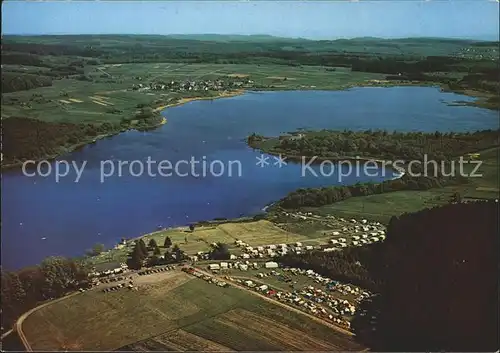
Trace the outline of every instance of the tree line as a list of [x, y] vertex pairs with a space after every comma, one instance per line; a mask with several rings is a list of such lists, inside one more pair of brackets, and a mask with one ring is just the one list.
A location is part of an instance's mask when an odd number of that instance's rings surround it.
[[11, 327], [19, 315], [47, 300], [55, 299], [75, 290], [88, 285], [88, 280], [89, 266], [83, 261], [61, 257], [50, 257], [42, 261], [41, 265], [25, 268], [16, 272], [7, 271], [1, 270], [2, 319], [2, 327]]
[[80, 143], [88, 143], [91, 139], [101, 135], [107, 135], [117, 133], [132, 128], [139, 130], [157, 126], [161, 119], [160, 115], [153, 112], [151, 108], [143, 108], [135, 115], [129, 118], [125, 117], [113, 122], [79, 124], [52, 122], [47, 122], [36, 119], [20, 117], [11, 117], [2, 120], [2, 149], [4, 165], [17, 164], [27, 160], [35, 160], [53, 157], [65, 152], [67, 148], [71, 148]]
[[354, 131], [347, 130], [341, 131], [323, 130], [316, 132], [304, 132], [302, 138], [291, 138], [287, 136], [269, 140], [255, 134], [249, 135], [248, 142], [250, 146], [261, 149], [266, 152], [284, 154], [290, 156], [303, 156], [310, 157], [314, 156], [338, 158], [348, 156], [353, 157], [357, 156], [393, 160], [422, 160], [425, 154], [428, 159], [437, 161], [450, 160], [461, 155], [482, 150], [499, 144], [499, 130], [486, 130], [462, 133], [450, 132], [444, 133], [437, 131], [433, 133], [415, 132], [405, 132], [378, 130]]
[[298, 209], [304, 207], [319, 207], [331, 204], [354, 197], [365, 196], [390, 192], [406, 190], [426, 190], [453, 185], [459, 185], [467, 182], [466, 178], [459, 176], [454, 177], [434, 176], [431, 168], [428, 169], [431, 176], [411, 176], [407, 174], [397, 179], [384, 181], [380, 183], [357, 183], [353, 185], [335, 186], [316, 188], [301, 188], [290, 193], [276, 203], [273, 207], [280, 207], [286, 209]]

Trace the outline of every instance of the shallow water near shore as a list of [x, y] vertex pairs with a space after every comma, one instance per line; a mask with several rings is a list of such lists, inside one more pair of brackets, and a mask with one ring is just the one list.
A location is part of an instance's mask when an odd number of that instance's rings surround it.
[[[264, 167], [256, 166], [260, 153], [246, 146], [245, 138], [252, 133], [274, 136], [299, 129], [350, 129], [354, 130], [381, 129], [405, 131], [469, 131], [498, 128], [498, 112], [467, 106], [449, 106], [451, 102], [473, 98], [450, 93], [444, 93], [433, 87], [393, 87], [389, 88], [357, 88], [344, 91], [303, 91], [247, 93], [239, 96], [209, 101], [195, 101], [163, 111], [168, 123], [153, 131], [145, 132], [130, 131], [101, 141], [58, 159], [75, 163], [79, 168], [86, 163], [79, 181], [75, 182], [77, 174], [73, 169], [57, 183], [53, 175], [46, 177], [26, 177], [19, 171], [8, 171], [2, 174], [2, 261], [4, 268], [11, 269], [38, 263], [48, 255], [78, 256], [98, 242], [111, 247], [123, 237], [135, 237], [162, 227], [181, 225], [191, 222], [216, 218], [230, 218], [259, 213], [264, 206], [301, 187], [313, 187], [392, 179], [393, 171], [380, 172], [375, 176], [348, 174], [345, 167], [339, 168], [330, 176], [321, 176], [317, 165], [312, 168], [313, 172], [296, 163], [279, 166], [271, 155]], [[157, 163], [165, 159], [174, 167], [178, 161], [199, 161], [194, 172], [199, 176], [187, 175], [160, 176]], [[145, 170], [141, 177], [130, 175], [140, 171], [139, 162], [130, 170], [130, 161], [141, 161], [145, 167], [150, 157], [151, 173]], [[105, 160], [104, 171], [109, 174], [113, 165], [115, 175], [102, 178], [101, 162]], [[180, 163], [178, 173], [190, 174], [190, 166]], [[120, 160], [129, 162], [123, 166], [121, 176], [117, 172]]]

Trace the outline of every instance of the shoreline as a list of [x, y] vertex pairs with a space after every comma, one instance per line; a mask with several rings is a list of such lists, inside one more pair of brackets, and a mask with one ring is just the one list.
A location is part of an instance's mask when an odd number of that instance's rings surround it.
[[190, 102], [202, 100], [210, 100], [222, 98], [226, 98], [238, 96], [246, 93], [246, 90], [242, 89], [241, 90], [229, 91], [225, 91], [215, 96], [208, 97], [204, 96], [196, 97], [181, 98], [179, 101], [165, 105], [161, 105], [153, 109], [154, 112], [160, 112], [168, 108], [182, 105]]
[[[368, 87], [383, 88], [403, 86], [430, 87], [434, 87], [438, 88], [443, 92], [449, 92], [475, 98], [476, 100], [472, 102], [456, 102], [456, 104], [448, 103], [452, 105], [463, 106], [471, 106], [483, 109], [494, 110], [499, 110], [500, 107], [493, 107], [481, 105], [486, 97], [487, 98], [495, 96], [486, 92], [466, 90], [456, 90], [450, 89], [445, 83], [427, 82], [402, 82], [380, 81], [364, 81], [346, 85], [335, 88], [328, 88], [318, 89], [317, 87], [311, 88], [304, 87], [299, 89], [295, 88], [288, 89], [281, 87], [256, 88], [250, 89], [240, 89], [232, 91], [225, 91], [215, 96], [208, 97], [206, 96], [180, 98], [177, 102], [159, 106], [153, 109], [153, 112], [159, 113], [166, 109], [182, 105], [190, 102], [202, 100], [210, 100], [234, 97], [250, 92], [283, 91], [299, 91], [303, 90], [308, 91], [342, 91], [354, 88], [366, 88]], [[136, 130], [133, 128], [128, 128], [106, 134], [100, 135], [92, 139], [86, 140], [69, 147], [63, 152], [34, 160], [36, 163], [44, 160], [53, 161], [59, 157], [72, 152], [87, 145], [94, 143], [101, 139], [114, 136], [130, 130]], [[1, 164], [1, 171], [16, 169], [22, 166], [24, 162], [19, 163]], [[166, 118], [163, 117], [162, 121], [158, 124], [153, 125], [147, 129], [154, 129], [167, 123]]]
[[[93, 138], [86, 140], [65, 148], [66, 150], [63, 152], [32, 160], [35, 162], [47, 161], [51, 162], [60, 157], [73, 152], [88, 145], [93, 144], [100, 140], [111, 137], [123, 133], [127, 131], [135, 130], [140, 131], [135, 128], [131, 127], [116, 131], [105, 134], [98, 135]], [[26, 161], [21, 162], [6, 164], [2, 163], [1, 168], [2, 172], [4, 171], [16, 169], [22, 166]], [[158, 123], [146, 128], [150, 129], [154, 129], [163, 125], [168, 121], [164, 118]]]
[[325, 161], [329, 161], [335, 163], [358, 161], [369, 162], [373, 162], [377, 165], [388, 166], [393, 170], [397, 172], [399, 175], [392, 180], [402, 178], [406, 174], [406, 170], [402, 167], [394, 166], [392, 162], [388, 160], [384, 160], [379, 158], [373, 157], [364, 157], [358, 156], [354, 157], [346, 156], [333, 157], [319, 156], [303, 156], [289, 155], [281, 153], [274, 151], [267, 151], [258, 147], [250, 145], [247, 141], [247, 146], [253, 149], [272, 156], [281, 156], [288, 160], [296, 163], [300, 163], [304, 157], [310, 159], [316, 157], [315, 161], [310, 164], [312, 165], [316, 165], [320, 164]]
[[[132, 130], [138, 130], [135, 128], [131, 127], [129, 128], [123, 129], [105, 134], [100, 135], [78, 143], [70, 147], [66, 147], [64, 152], [33, 160], [36, 162], [45, 161], [52, 161], [62, 156], [73, 152], [88, 145], [92, 144], [102, 139], [112, 137], [121, 133]], [[159, 113], [164, 110], [171, 107], [178, 106], [194, 101], [201, 100], [208, 100], [233, 97], [244, 94], [246, 90], [238, 90], [236, 91], [224, 92], [218, 96], [210, 97], [196, 97], [182, 98], [178, 101], [174, 103], [157, 107], [153, 110], [155, 113]], [[20, 163], [1, 164], [1, 170], [4, 171], [16, 169], [22, 166], [24, 162], [18, 162]], [[155, 129], [167, 123], [167, 119], [162, 116], [162, 120], [158, 123], [145, 128], [146, 129]], [[2, 161], [3, 159], [3, 153], [2, 155]]]

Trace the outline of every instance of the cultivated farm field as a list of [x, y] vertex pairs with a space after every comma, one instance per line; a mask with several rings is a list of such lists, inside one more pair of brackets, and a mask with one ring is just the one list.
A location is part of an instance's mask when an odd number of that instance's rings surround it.
[[85, 292], [45, 307], [30, 315], [23, 324], [23, 330], [33, 350], [132, 350], [136, 351], [153, 350], [204, 350], [217, 351], [240, 350], [358, 350], [363, 349], [352, 338], [313, 321], [307, 317], [271, 303], [240, 289], [232, 287], [223, 288], [175, 270], [166, 280], [152, 284], [139, 286], [137, 291], [124, 289], [116, 292], [105, 293], [95, 290]]

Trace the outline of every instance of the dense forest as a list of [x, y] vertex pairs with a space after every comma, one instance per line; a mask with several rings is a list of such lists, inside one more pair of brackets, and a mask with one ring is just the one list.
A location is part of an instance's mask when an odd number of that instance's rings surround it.
[[122, 119], [120, 123], [107, 122], [100, 124], [80, 124], [45, 122], [35, 119], [19, 117], [12, 117], [2, 120], [2, 149], [4, 166], [15, 165], [27, 160], [36, 160], [53, 157], [73, 148], [78, 145], [90, 142], [100, 135], [111, 135], [132, 128], [139, 130], [145, 130], [157, 125], [161, 119], [159, 115], [153, 113], [151, 108], [146, 107], [133, 117]]
[[[498, 299], [499, 287], [497, 275], [500, 268], [498, 253], [499, 241], [499, 208], [497, 202], [457, 203], [392, 218], [388, 226], [387, 237], [384, 242], [337, 253], [318, 253], [299, 255], [286, 255], [279, 260], [286, 265], [311, 269], [335, 279], [351, 282], [376, 291], [379, 295], [361, 305], [369, 311], [366, 315], [356, 317], [353, 324], [358, 339], [364, 340], [374, 351], [498, 351]], [[377, 321], [371, 323], [367, 322], [374, 315]]]
[[315, 156], [335, 158], [349, 156], [370, 157], [391, 160], [422, 160], [425, 154], [428, 160], [450, 160], [458, 156], [499, 145], [499, 130], [487, 130], [470, 133], [445, 133], [437, 132], [433, 133], [415, 132], [392, 132], [372, 130], [360, 131], [342, 131], [325, 130], [317, 132], [304, 132], [300, 138], [294, 138], [283, 136], [277, 139], [268, 139], [255, 134], [249, 136], [248, 142], [250, 146], [261, 149], [269, 153], [283, 154], [289, 156], [302, 156], [311, 157]]
[[[379, 183], [367, 183], [348, 186], [337, 186], [317, 188], [304, 188], [293, 191], [276, 203], [274, 207], [281, 207], [287, 209], [297, 209], [303, 207], [317, 207], [330, 204], [353, 197], [405, 190], [423, 190], [467, 183], [467, 179], [459, 175], [454, 176], [442, 175], [446, 171], [451, 171], [450, 164], [452, 160], [469, 153], [475, 152], [499, 145], [499, 131], [487, 130], [470, 133], [447, 133], [397, 132], [389, 133], [385, 131], [334, 131], [324, 130], [319, 132], [307, 132], [298, 138], [283, 137], [270, 139], [254, 134], [248, 137], [249, 145], [268, 153], [281, 154], [297, 158], [301, 156], [311, 157], [318, 156], [317, 164], [329, 158], [333, 159], [345, 157], [361, 157], [383, 159], [390, 161], [419, 161], [423, 163], [411, 165], [411, 173], [406, 173], [400, 179], [389, 180]], [[441, 163], [425, 165], [426, 160]]]
[[2, 92], [6, 93], [24, 90], [28, 90], [39, 87], [44, 87], [52, 85], [52, 81], [50, 77], [39, 75], [10, 72], [2, 73]]

